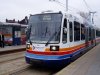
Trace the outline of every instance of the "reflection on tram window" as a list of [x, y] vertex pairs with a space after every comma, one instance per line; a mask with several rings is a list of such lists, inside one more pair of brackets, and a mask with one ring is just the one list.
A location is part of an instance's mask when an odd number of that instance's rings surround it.
[[62, 39], [63, 43], [66, 43], [67, 41], [67, 19], [65, 17], [63, 25], [63, 35]]
[[69, 22], [69, 28], [70, 32], [69, 30], [70, 35], [69, 33], [70, 37], [70, 42], [74, 41], [73, 40], [73, 29], [72, 22]]
[[74, 41], [79, 41], [80, 39], [80, 23], [79, 23], [75, 21], [74, 22]]
[[85, 27], [82, 23], [81, 26], [81, 40], [85, 40]]

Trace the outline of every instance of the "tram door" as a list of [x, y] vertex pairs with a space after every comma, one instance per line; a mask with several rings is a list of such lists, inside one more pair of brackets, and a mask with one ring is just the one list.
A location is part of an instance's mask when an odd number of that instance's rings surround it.
[[88, 41], [89, 43], [89, 30], [90, 29], [86, 28], [85, 33], [85, 39], [86, 47], [90, 46], [89, 45]]
[[13, 26], [13, 45], [20, 45], [21, 43], [21, 27], [19, 26]]

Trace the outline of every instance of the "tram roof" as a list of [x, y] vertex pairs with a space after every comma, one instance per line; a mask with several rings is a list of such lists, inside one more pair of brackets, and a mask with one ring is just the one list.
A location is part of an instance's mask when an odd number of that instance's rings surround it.
[[64, 15], [66, 15], [70, 22], [71, 21], [76, 21], [82, 24], [86, 25], [86, 27], [92, 27], [92, 25], [90, 21], [84, 18], [77, 13], [70, 12], [60, 11], [55, 12], [51, 11], [49, 12], [48, 10], [47, 12], [43, 12], [40, 14], [53, 13], [60, 13]]
[[[93, 24], [88, 20], [85, 18], [84, 18], [77, 13], [68, 12], [62, 11], [54, 11], [50, 10], [48, 11], [44, 11], [40, 13], [34, 15], [43, 14], [47, 14], [52, 13], [50, 14], [56, 13], [60, 13], [64, 15], [66, 15], [70, 22], [71, 21], [75, 21], [85, 25], [85, 27], [89, 27], [94, 28]], [[33, 16], [32, 14], [31, 16]]]
[[71, 20], [72, 18], [72, 21], [75, 21], [85, 25], [85, 27], [89, 27], [94, 28], [93, 24], [88, 20], [85, 18], [84, 18], [77, 13], [73, 13], [70, 12], [66, 13], [67, 14], [69, 19]]
[[[70, 12], [61, 11], [57, 11], [47, 10], [48, 11], [44, 11], [40, 13], [34, 15], [45, 14], [51, 14], [56, 13], [60, 13], [67, 16], [69, 18], [75, 20], [73, 21], [77, 21], [83, 23], [84, 23], [84, 21], [83, 16], [82, 18], [79, 14], [75, 14], [74, 12], [74, 14]], [[32, 14], [31, 16], [33, 16]]]

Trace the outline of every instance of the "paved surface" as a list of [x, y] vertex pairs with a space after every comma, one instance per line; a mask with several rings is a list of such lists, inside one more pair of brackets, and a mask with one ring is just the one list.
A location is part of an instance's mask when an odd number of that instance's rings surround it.
[[85, 54], [81, 57], [72, 63], [62, 70], [56, 74], [54, 75], [100, 75], [100, 44], [98, 45]]
[[[26, 51], [20, 52], [21, 51], [18, 52], [4, 55], [0, 55], [0, 75], [10, 75], [10, 73], [11, 73], [22, 70], [23, 69], [28, 67], [28, 64], [26, 64], [24, 56], [25, 52]], [[18, 46], [7, 46], [4, 48], [0, 48], [0, 52], [13, 51], [17, 50], [20, 49], [18, 50], [25, 48], [25, 45], [20, 45]]]
[[0, 47], [0, 52], [5, 51], [9, 51], [17, 49], [25, 48], [25, 45], [20, 45], [16, 46], [6, 46], [3, 48]]
[[16, 59], [9, 61], [5, 61], [7, 62], [0, 63], [0, 75], [11, 75], [11, 73], [13, 73], [17, 71], [19, 71], [29, 66], [30, 65], [26, 64], [24, 56], [23, 58]]

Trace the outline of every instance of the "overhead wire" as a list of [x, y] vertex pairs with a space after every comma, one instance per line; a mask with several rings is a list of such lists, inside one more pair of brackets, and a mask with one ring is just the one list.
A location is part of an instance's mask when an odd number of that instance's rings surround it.
[[[86, 1], [87, 0], [83, 0], [84, 3], [87, 8], [88, 11], [90, 12], [92, 10]], [[74, 7], [72, 7], [68, 5], [70, 8], [70, 10], [68, 7], [68, 10], [73, 11], [73, 9], [74, 9], [80, 12], [84, 12]], [[54, 1], [56, 2], [61, 6], [65, 8], [66, 8], [64, 3], [62, 3], [57, 0]]]
[[[62, 3], [57, 0], [54, 1], [56, 2], [61, 6], [65, 8], [67, 8], [64, 6], [66, 5]], [[74, 9], [80, 12], [81, 10], [78, 9], [70, 6], [68, 5], [71, 9], [68, 8], [68, 10], [73, 11], [73, 9]]]
[[[58, 1], [56, 1], [59, 5], [65, 8], [67, 8], [64, 6], [66, 5]], [[72, 10], [68, 8], [68, 10], [72, 11]]]
[[91, 11], [92, 10], [86, 1], [87, 0], [83, 0], [84, 3], [88, 10], [89, 11]]

